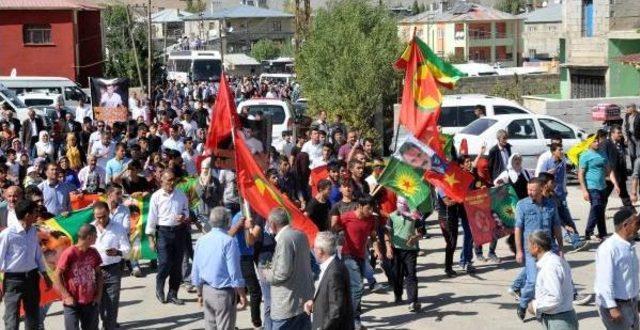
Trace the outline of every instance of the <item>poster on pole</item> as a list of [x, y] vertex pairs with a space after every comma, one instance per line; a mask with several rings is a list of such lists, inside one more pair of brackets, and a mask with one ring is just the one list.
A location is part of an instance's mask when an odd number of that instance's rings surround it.
[[108, 125], [112, 126], [116, 122], [126, 122], [128, 119], [128, 110], [129, 78], [115, 78], [111, 79], [97, 78], [90, 78], [90, 82], [92, 105], [95, 120], [102, 120]]

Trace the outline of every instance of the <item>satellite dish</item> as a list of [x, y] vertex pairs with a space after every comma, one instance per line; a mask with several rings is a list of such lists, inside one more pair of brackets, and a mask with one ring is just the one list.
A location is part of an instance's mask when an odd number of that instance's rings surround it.
[[10, 71], [10, 76], [12, 77], [16, 77], [17, 75], [17, 70], [16, 68], [12, 68], [11, 73]]

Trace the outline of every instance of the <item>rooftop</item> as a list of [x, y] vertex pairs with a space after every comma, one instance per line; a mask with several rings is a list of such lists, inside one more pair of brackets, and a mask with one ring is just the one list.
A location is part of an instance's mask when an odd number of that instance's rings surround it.
[[286, 18], [293, 17], [295, 15], [281, 11], [244, 5], [240, 5], [234, 7], [218, 10], [212, 12], [206, 11], [189, 16], [184, 18], [185, 21], [196, 20], [202, 20], [234, 19], [243, 18]]
[[480, 21], [492, 21], [515, 20], [521, 19], [517, 16], [475, 3], [457, 2], [452, 7], [452, 8], [444, 12], [425, 12], [403, 19], [400, 23], [415, 23], [438, 22], [457, 22]]
[[546, 7], [529, 12], [518, 15], [518, 17], [524, 19], [525, 24], [538, 23], [562, 23], [562, 4], [551, 4]]
[[89, 2], [74, 0], [0, 0], [0, 9], [3, 10], [98, 10], [102, 8]]
[[193, 13], [178, 9], [165, 9], [153, 14], [151, 18], [152, 22], [157, 23], [163, 23], [182, 22], [184, 17], [192, 15]]

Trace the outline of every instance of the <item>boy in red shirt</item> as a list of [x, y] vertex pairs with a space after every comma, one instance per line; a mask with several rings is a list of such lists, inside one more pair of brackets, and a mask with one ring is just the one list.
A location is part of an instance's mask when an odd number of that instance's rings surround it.
[[93, 225], [85, 224], [78, 230], [78, 242], [63, 251], [58, 261], [56, 271], [54, 276], [56, 288], [63, 298], [65, 329], [98, 329], [98, 304], [101, 300], [103, 281], [100, 267], [102, 260], [97, 250], [91, 246], [95, 244], [97, 233], [96, 229]]

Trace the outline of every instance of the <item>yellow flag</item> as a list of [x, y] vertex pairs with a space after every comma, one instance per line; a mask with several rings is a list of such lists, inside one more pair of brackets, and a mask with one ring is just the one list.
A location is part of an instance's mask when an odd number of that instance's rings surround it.
[[567, 151], [567, 156], [570, 162], [575, 165], [578, 166], [579, 162], [579, 157], [582, 153], [588, 149], [590, 145], [594, 142], [597, 136], [595, 133], [592, 137], [586, 139], [575, 145]]

